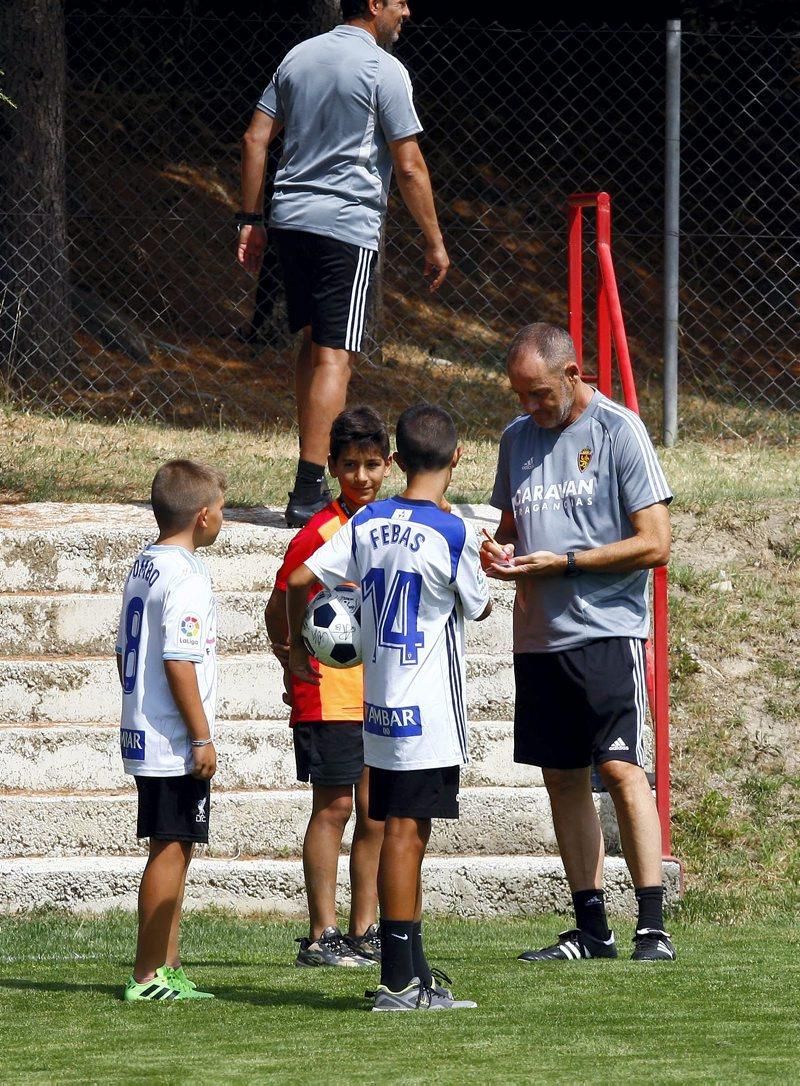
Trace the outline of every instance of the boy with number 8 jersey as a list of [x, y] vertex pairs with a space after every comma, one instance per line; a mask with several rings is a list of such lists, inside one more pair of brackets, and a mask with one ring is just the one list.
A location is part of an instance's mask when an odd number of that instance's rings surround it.
[[149, 856], [141, 882], [138, 900], [139, 926], [135, 967], [122, 996], [127, 1001], [214, 998], [198, 989], [182, 969], [179, 953], [179, 928], [186, 876], [195, 843], [208, 843], [211, 780], [217, 767], [213, 736], [216, 693], [216, 609], [209, 573], [195, 551], [214, 543], [222, 526], [225, 478], [218, 470], [189, 460], [173, 460], [161, 466], [153, 481], [150, 500], [160, 533], [156, 542], [145, 547], [134, 562], [126, 580], [116, 648], [117, 667], [122, 688], [121, 749], [125, 771], [135, 777], [138, 795], [137, 837], [149, 839]]
[[381, 982], [375, 994], [374, 1011], [448, 1010], [476, 1006], [470, 1001], [457, 1002], [449, 989], [438, 984], [423, 951], [421, 927], [421, 866], [434, 818], [458, 818], [459, 767], [467, 761], [465, 685], [464, 617], [481, 621], [492, 610], [475, 534], [461, 519], [443, 509], [444, 495], [460, 455], [454, 423], [446, 411], [428, 403], [404, 410], [398, 421], [395, 459], [407, 476], [407, 487], [398, 497], [369, 503], [289, 576], [287, 606], [290, 641], [289, 667], [295, 676], [307, 682], [319, 681], [300, 636], [308, 586], [316, 579], [331, 587], [346, 581], [360, 584], [364, 686], [364, 762], [370, 766], [369, 817], [386, 823], [377, 876], [381, 916]]

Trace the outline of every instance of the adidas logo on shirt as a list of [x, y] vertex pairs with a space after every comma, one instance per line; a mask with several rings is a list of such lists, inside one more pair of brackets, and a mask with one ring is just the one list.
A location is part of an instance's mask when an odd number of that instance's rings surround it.
[[608, 749], [612, 751], [616, 750], [621, 751], [628, 751], [629, 749], [628, 745], [625, 743], [621, 737], [618, 737], [611, 745]]
[[529, 471], [533, 469], [535, 465], [536, 461], [536, 457], [532, 457], [523, 464], [521, 470], [524, 471]]

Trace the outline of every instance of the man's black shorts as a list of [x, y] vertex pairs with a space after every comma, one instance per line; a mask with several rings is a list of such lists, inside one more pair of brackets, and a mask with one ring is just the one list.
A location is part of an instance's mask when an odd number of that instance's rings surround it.
[[135, 779], [138, 792], [137, 838], [149, 837], [156, 840], [207, 843], [209, 834], [210, 806], [210, 781], [197, 779], [189, 775], [178, 777], [150, 777], [137, 775]]
[[460, 765], [436, 768], [402, 771], [370, 767], [369, 816], [372, 820], [385, 821], [389, 816], [425, 819], [439, 818], [456, 820], [459, 816], [459, 795]]
[[361, 723], [341, 722], [298, 722], [292, 729], [298, 780], [322, 786], [339, 786], [354, 785], [359, 781], [364, 767], [363, 744], [363, 728]]
[[269, 231], [277, 246], [283, 277], [290, 331], [294, 333], [306, 326], [311, 325], [312, 341], [321, 346], [357, 352], [361, 350], [362, 340], [370, 299], [376, 252], [336, 239], [297, 230], [275, 229]]
[[557, 652], [515, 654], [516, 703], [514, 729], [514, 761], [549, 768], [572, 769], [617, 760], [644, 765], [643, 735], [647, 706], [645, 643], [639, 639], [607, 638]]

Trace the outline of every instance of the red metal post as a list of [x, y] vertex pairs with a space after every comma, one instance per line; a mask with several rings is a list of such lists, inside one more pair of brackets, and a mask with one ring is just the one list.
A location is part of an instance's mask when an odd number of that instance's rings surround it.
[[[568, 196], [568, 287], [569, 329], [582, 367], [583, 310], [582, 305], [582, 209], [587, 206], [596, 208], [598, 374], [596, 379], [599, 390], [610, 397], [612, 384], [611, 346], [613, 341], [624, 401], [627, 407], [639, 414], [638, 400], [611, 251], [611, 203], [609, 194], [602, 192], [593, 194], [581, 193]], [[656, 800], [661, 830], [663, 858], [671, 860], [670, 791], [669, 726], [668, 619], [667, 572], [664, 567], [655, 570], [653, 576], [652, 684], [648, 674], [648, 689], [655, 732], [655, 778]]]
[[579, 367], [583, 372], [583, 345], [582, 340], [583, 318], [582, 283], [582, 213], [580, 205], [575, 206], [570, 204], [568, 208], [568, 330], [573, 342]]

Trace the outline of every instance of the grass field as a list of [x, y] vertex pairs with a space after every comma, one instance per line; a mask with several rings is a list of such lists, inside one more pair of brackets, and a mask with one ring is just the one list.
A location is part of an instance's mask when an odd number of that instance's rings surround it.
[[[135, 921], [130, 914], [83, 920], [56, 914], [2, 921], [0, 928], [0, 1082], [27, 1083], [338, 1083], [651, 1083], [793, 1082], [800, 1073], [800, 1021], [797, 1016], [800, 934], [794, 924], [721, 926], [670, 921], [680, 956], [676, 963], [589, 962], [524, 965], [515, 960], [520, 949], [549, 940], [564, 923], [563, 916], [499, 922], [437, 921], [426, 926], [431, 959], [454, 978], [456, 994], [476, 999], [478, 1010], [426, 1016], [368, 1014], [362, 991], [374, 983], [377, 971], [297, 970], [292, 964], [299, 924], [234, 918], [223, 914], [196, 913], [185, 920], [184, 956], [192, 974], [218, 995], [213, 1003], [162, 1005], [123, 1004], [118, 996], [129, 969]], [[623, 951], [630, 936], [630, 921], [617, 925]]]

